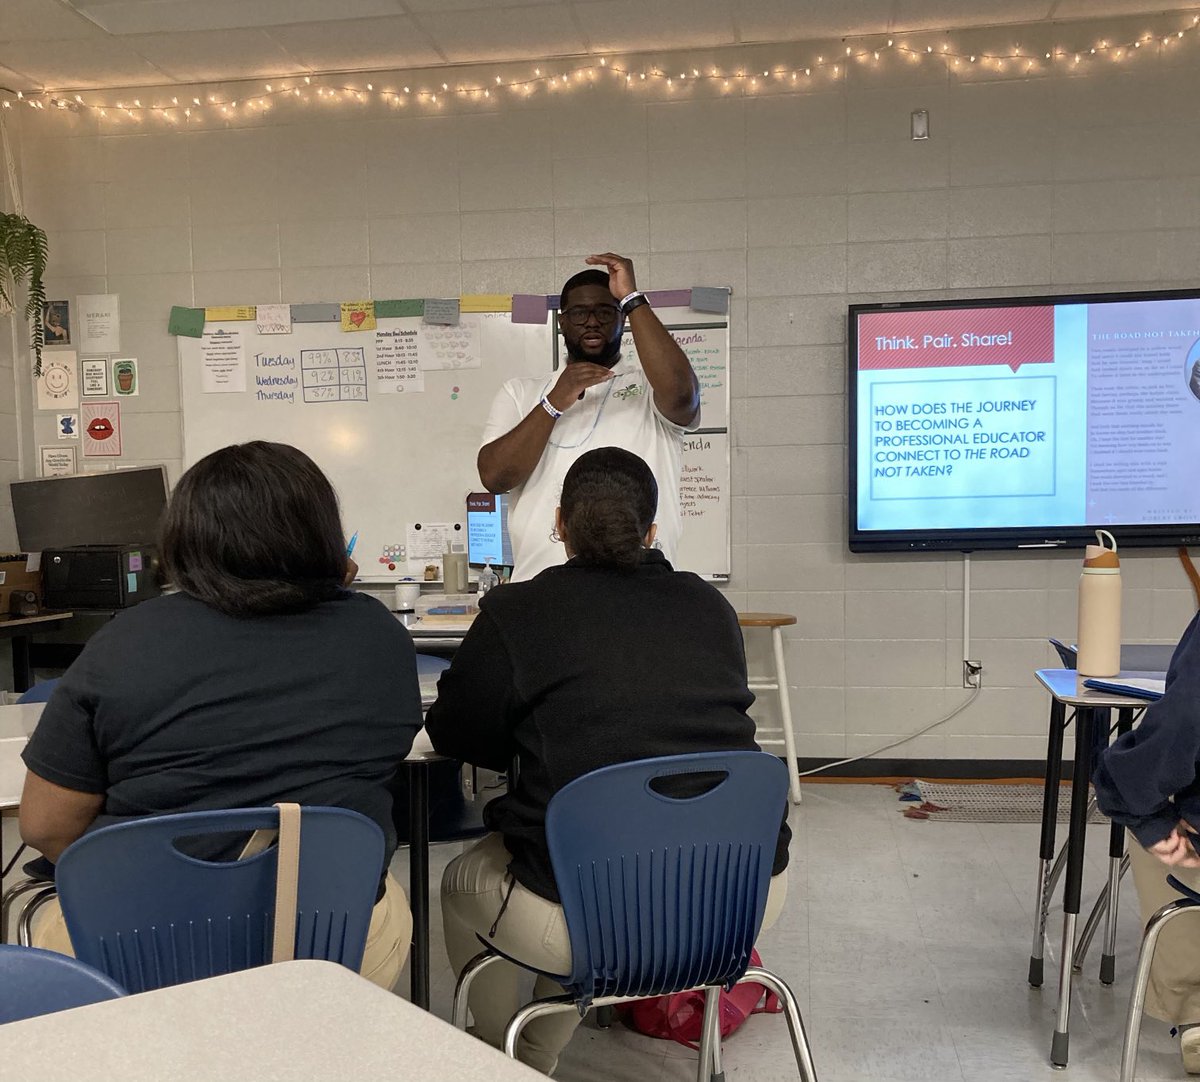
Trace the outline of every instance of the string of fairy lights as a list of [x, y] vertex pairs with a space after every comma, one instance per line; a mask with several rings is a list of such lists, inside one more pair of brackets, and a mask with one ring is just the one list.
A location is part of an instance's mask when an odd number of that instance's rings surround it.
[[68, 92], [49, 90], [32, 93], [0, 87], [0, 108], [86, 112], [113, 123], [161, 120], [178, 127], [213, 118], [230, 120], [260, 115], [285, 102], [319, 106], [339, 104], [381, 104], [396, 109], [414, 106], [437, 110], [455, 102], [483, 103], [506, 98], [530, 98], [539, 93], [555, 94], [608, 84], [634, 91], [649, 86], [668, 96], [702, 84], [724, 96], [804, 91], [845, 79], [853, 66], [880, 65], [896, 57], [910, 64], [940, 63], [951, 72], [985, 71], [1013, 77], [1027, 77], [1098, 62], [1130, 62], [1141, 51], [1177, 47], [1200, 30], [1200, 14], [1187, 14], [1185, 23], [1165, 32], [1146, 32], [1125, 41], [1101, 40], [1082, 48], [1023, 49], [1017, 44], [1002, 52], [967, 52], [947, 41], [915, 41], [897, 36], [884, 36], [815, 53], [803, 65], [726, 67], [654, 64], [642, 65], [604, 56], [575, 66], [551, 66], [549, 61], [513, 75], [519, 66], [508, 63], [490, 79], [452, 82], [443, 74], [425, 85], [364, 81], [355, 86], [345, 74], [306, 74], [238, 84], [246, 93], [193, 88], [182, 94], [158, 87], [107, 99], [105, 91]]

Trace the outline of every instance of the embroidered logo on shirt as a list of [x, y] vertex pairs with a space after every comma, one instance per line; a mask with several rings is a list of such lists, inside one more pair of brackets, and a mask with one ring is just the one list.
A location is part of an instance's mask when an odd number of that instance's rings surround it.
[[641, 396], [645, 394], [645, 388], [644, 384], [632, 383], [621, 389], [613, 392], [613, 397], [624, 400], [635, 397]]

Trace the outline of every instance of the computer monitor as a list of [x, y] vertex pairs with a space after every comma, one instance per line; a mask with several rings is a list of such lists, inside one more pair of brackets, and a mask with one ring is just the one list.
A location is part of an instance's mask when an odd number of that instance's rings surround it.
[[508, 529], [508, 499], [506, 495], [487, 492], [468, 493], [466, 504], [468, 543], [468, 560], [471, 565], [481, 567], [490, 561], [494, 568], [513, 566], [513, 555]]
[[93, 545], [145, 544], [156, 540], [167, 499], [166, 469], [156, 466], [10, 482], [10, 491], [18, 542], [23, 551], [39, 552], [45, 549]]

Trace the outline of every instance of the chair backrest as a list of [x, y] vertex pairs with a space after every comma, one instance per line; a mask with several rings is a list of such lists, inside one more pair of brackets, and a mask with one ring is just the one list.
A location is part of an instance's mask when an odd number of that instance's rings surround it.
[[55, 678], [36, 683], [20, 695], [17, 701], [19, 704], [40, 703], [47, 702], [59, 682], [59, 678]]
[[[62, 910], [77, 956], [111, 976], [133, 993], [262, 965], [271, 960], [277, 859], [274, 846], [246, 859], [222, 862], [203, 860], [180, 851], [174, 843], [181, 838], [196, 852], [194, 839], [211, 834], [241, 836], [258, 829], [277, 829], [279, 820], [276, 808], [188, 813], [140, 819], [99, 829], [75, 841], [57, 861], [56, 880]], [[330, 960], [358, 970], [382, 871], [384, 840], [379, 825], [361, 814], [341, 808], [309, 807], [302, 808], [295, 958]]]
[[[786, 807], [788, 774], [782, 761], [761, 751], [744, 751], [672, 756], [629, 762], [599, 769], [569, 783], [550, 800], [545, 821], [548, 847], [570, 937], [573, 966], [565, 985], [584, 1004], [601, 995], [656, 995], [704, 984], [729, 984], [744, 974], [763, 916], [779, 831]], [[684, 775], [699, 775], [716, 784], [699, 795], [679, 799], [661, 794], [651, 783]]]
[[23, 946], [0, 945], [0, 1024], [11, 1022], [126, 996], [125, 990], [106, 975], [78, 960], [56, 952]]

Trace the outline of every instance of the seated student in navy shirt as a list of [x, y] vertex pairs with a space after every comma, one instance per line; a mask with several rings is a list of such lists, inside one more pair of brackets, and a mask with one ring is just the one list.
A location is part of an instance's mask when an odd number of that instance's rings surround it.
[[[52, 861], [88, 829], [139, 817], [201, 810], [267, 806], [279, 801], [349, 808], [377, 821], [386, 838], [384, 869], [396, 848], [389, 784], [422, 722], [412, 639], [379, 601], [344, 589], [348, 565], [335, 493], [326, 477], [306, 455], [289, 445], [255, 442], [217, 450], [188, 469], [174, 490], [162, 529], [161, 556], [166, 579], [177, 590], [125, 611], [93, 637], [55, 690], [23, 755], [28, 771], [19, 815], [22, 838]], [[390, 987], [401, 970], [411, 939], [411, 917], [402, 888], [383, 872], [361, 972], [380, 985]], [[70, 953], [70, 943], [56, 905], [35, 928], [35, 944]]]
[[[503, 770], [519, 752], [520, 776], [514, 790], [488, 804], [483, 818], [492, 833], [449, 865], [441, 882], [444, 929], [450, 961], [457, 974], [480, 951], [479, 934], [504, 953], [548, 973], [569, 973], [572, 954], [545, 838], [545, 813], [553, 794], [579, 776], [614, 763], [674, 754], [756, 748], [743, 642], [736, 614], [721, 593], [692, 573], [676, 572], [654, 544], [658, 488], [647, 462], [622, 448], [608, 447], [588, 451], [571, 466], [564, 479], [555, 531], [570, 559], [527, 580], [500, 586], [481, 599], [479, 614], [438, 686], [438, 699], [427, 715], [427, 730], [435, 749], [453, 758]], [[476, 1035], [496, 1046], [518, 1004], [519, 970], [500, 962], [479, 974], [469, 1000]], [[519, 1059], [549, 1075], [581, 1019], [573, 1012], [535, 1018], [523, 1031], [517, 1050]], [[784, 905], [790, 831], [784, 822], [778, 837], [763, 927], [773, 924]], [[549, 978], [538, 977], [537, 995], [563, 994]]]
[[[1103, 752], [1093, 780], [1100, 809], [1131, 831], [1137, 843], [1130, 845], [1131, 866], [1144, 920], [1180, 895], [1165, 882], [1170, 873], [1193, 888], [1200, 887], [1200, 787], [1200, 613], [1185, 632], [1171, 660], [1163, 698], [1149, 707], [1141, 723]], [[1200, 934], [1185, 920], [1166, 927], [1159, 940], [1146, 1001], [1146, 1012], [1179, 1028], [1185, 1070], [1200, 1075]]]

